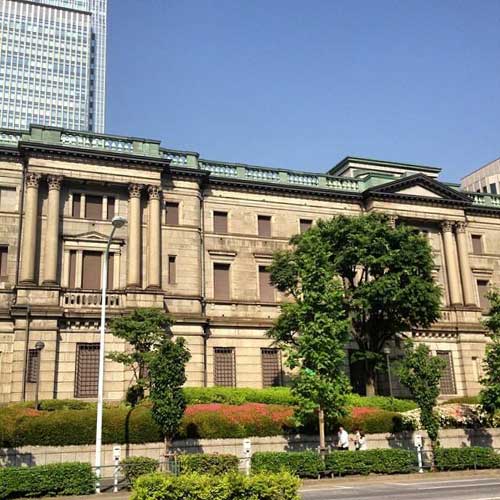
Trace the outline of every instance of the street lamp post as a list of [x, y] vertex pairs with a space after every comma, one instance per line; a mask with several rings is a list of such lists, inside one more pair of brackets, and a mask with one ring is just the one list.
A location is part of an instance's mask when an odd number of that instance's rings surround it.
[[96, 493], [100, 493], [101, 463], [102, 435], [103, 399], [104, 377], [105, 343], [106, 298], [108, 271], [109, 249], [116, 229], [124, 226], [127, 221], [124, 217], [116, 216], [112, 220], [112, 230], [108, 238], [104, 256], [104, 260], [102, 268], [101, 283], [101, 312], [100, 335], [99, 364], [98, 387], [97, 417], [96, 422], [96, 438], [95, 461], [95, 468], [97, 480], [96, 485]]
[[39, 389], [40, 375], [41, 355], [41, 351], [44, 349], [45, 345], [43, 341], [37, 341], [35, 345], [35, 348], [37, 351], [38, 358], [37, 361], [36, 386], [35, 391], [35, 404], [34, 406], [36, 410], [38, 410], [39, 402]]

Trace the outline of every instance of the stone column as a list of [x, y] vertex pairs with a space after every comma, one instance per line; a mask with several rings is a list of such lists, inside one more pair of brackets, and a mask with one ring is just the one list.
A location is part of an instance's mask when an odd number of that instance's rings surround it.
[[57, 284], [58, 256], [59, 241], [60, 195], [62, 180], [62, 176], [48, 176], [47, 180], [48, 186], [48, 200], [47, 219], [45, 237], [44, 270], [44, 284]]
[[459, 271], [453, 235], [452, 231], [453, 225], [450, 221], [443, 221], [441, 225], [442, 232], [447, 273], [450, 298], [451, 305], [456, 305], [461, 304]]
[[42, 175], [35, 173], [28, 173], [26, 179], [25, 207], [24, 222], [24, 227], [22, 245], [22, 249], [20, 283], [35, 283], [35, 268], [37, 228], [38, 216], [38, 199], [39, 181]]
[[143, 186], [139, 184], [130, 184], [129, 189], [128, 218], [128, 273], [127, 286], [130, 288], [141, 288], [141, 250], [142, 246], [141, 219], [141, 193]]
[[161, 287], [161, 227], [160, 192], [160, 187], [152, 185], [148, 187], [149, 201], [149, 215], [148, 236], [149, 240], [148, 245], [148, 288], [154, 288], [156, 289]]
[[467, 241], [466, 226], [466, 222], [458, 222], [456, 226], [456, 235], [460, 270], [462, 282], [464, 302], [467, 305], [476, 305], [475, 296], [473, 288]]

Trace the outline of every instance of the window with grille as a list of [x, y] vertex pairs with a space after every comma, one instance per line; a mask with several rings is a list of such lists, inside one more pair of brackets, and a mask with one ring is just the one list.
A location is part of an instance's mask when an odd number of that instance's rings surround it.
[[236, 387], [235, 359], [235, 349], [231, 347], [216, 347], [214, 350], [214, 386], [231, 387]]
[[26, 379], [28, 383], [36, 383], [38, 379], [40, 358], [40, 351], [37, 349], [29, 349], [28, 353], [27, 368]]
[[483, 311], [484, 312], [488, 311], [489, 307], [489, 301], [487, 295], [489, 291], [489, 282], [486, 280], [477, 280], [477, 286], [480, 304], [480, 306]]
[[175, 202], [166, 202], [165, 204], [166, 216], [166, 224], [169, 225], [179, 225], [179, 203]]
[[214, 211], [213, 215], [214, 219], [213, 218], [214, 224], [214, 232], [220, 234], [227, 234], [228, 232], [228, 213], [226, 212], [218, 211]]
[[261, 351], [262, 371], [263, 383], [263, 387], [282, 386], [282, 381], [281, 366], [280, 353], [279, 349], [273, 348], [262, 348]]
[[214, 298], [221, 300], [230, 300], [230, 264], [220, 263], [214, 263], [213, 271], [214, 273]]
[[262, 215], [258, 215], [258, 235], [262, 237], [271, 237], [271, 216]]
[[473, 253], [476, 254], [482, 254], [483, 252], [482, 236], [480, 235], [471, 235], [472, 241]]
[[436, 354], [439, 358], [444, 360], [445, 366], [440, 382], [440, 392], [443, 394], [456, 394], [456, 388], [452, 355], [451, 351], [437, 351]]
[[8, 277], [8, 270], [7, 266], [8, 258], [8, 247], [6, 246], [0, 246], [0, 281], [7, 281]]
[[98, 389], [99, 355], [99, 343], [77, 343], [76, 362], [75, 385], [75, 397], [82, 398], [92, 398], [97, 397]]
[[313, 221], [309, 219], [300, 219], [299, 224], [300, 222], [300, 232], [301, 234], [305, 232], [312, 227]]
[[261, 302], [275, 302], [275, 291], [270, 281], [270, 272], [267, 266], [259, 266], [258, 270], [259, 286], [259, 296]]

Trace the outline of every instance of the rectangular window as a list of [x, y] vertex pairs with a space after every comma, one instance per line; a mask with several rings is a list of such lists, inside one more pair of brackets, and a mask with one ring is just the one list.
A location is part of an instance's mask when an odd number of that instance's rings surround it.
[[472, 241], [473, 253], [479, 255], [483, 253], [482, 235], [471, 235]]
[[115, 198], [113, 197], [108, 197], [107, 200], [107, 220], [112, 220], [115, 215]]
[[261, 302], [275, 302], [275, 292], [273, 287], [270, 281], [270, 272], [267, 266], [259, 266], [258, 270], [259, 278], [259, 297]]
[[75, 288], [76, 286], [76, 251], [71, 249], [69, 257], [69, 282], [68, 284], [69, 288]]
[[445, 366], [440, 382], [440, 392], [443, 394], [456, 394], [456, 388], [452, 354], [450, 351], [437, 351], [436, 355], [445, 362]]
[[102, 220], [102, 201], [103, 203], [102, 197], [98, 196], [90, 195], [86, 195], [86, 203], [85, 218], [95, 220]]
[[235, 349], [231, 347], [228, 348], [216, 347], [214, 349], [214, 386], [231, 387], [236, 387], [235, 364]]
[[97, 397], [98, 387], [99, 355], [99, 343], [77, 343], [76, 360], [75, 383], [75, 397], [80, 398], [93, 398]]
[[172, 255], [168, 255], [168, 283], [171, 284], [175, 284], [176, 282], [176, 256]]
[[179, 203], [175, 202], [167, 202], [165, 203], [166, 215], [166, 224], [169, 225], [179, 225]]
[[489, 289], [489, 281], [485, 280], [477, 280], [477, 286], [480, 304], [481, 309], [486, 313], [489, 309], [489, 301], [487, 297], [487, 296]]
[[72, 216], [75, 217], [79, 218], [80, 217], [81, 203], [81, 196], [82, 195], [75, 193], [73, 195]]
[[110, 290], [114, 289], [114, 263], [115, 255], [111, 252], [108, 256], [108, 266], [107, 285], [107, 289]]
[[7, 281], [8, 279], [8, 270], [7, 266], [8, 260], [8, 247], [6, 246], [0, 246], [0, 281]]
[[0, 189], [0, 211], [6, 211], [10, 212], [15, 211], [16, 207], [16, 188], [2, 187]]
[[282, 384], [281, 370], [280, 353], [279, 349], [273, 348], [261, 348], [262, 373], [263, 381], [263, 387], [281, 386]]
[[230, 265], [221, 263], [214, 263], [213, 271], [214, 273], [214, 298], [221, 300], [230, 300]]
[[300, 232], [301, 234], [305, 232], [312, 227], [313, 221], [309, 219], [300, 219]]
[[82, 268], [82, 288], [91, 290], [100, 289], [101, 285], [101, 267], [102, 253], [93, 251], [83, 251]]
[[482, 189], [482, 191], [483, 193], [487, 193], [487, 186], [483, 186]]
[[497, 194], [497, 188], [496, 183], [491, 183], [490, 186], [490, 193], [495, 194]]
[[271, 216], [259, 215], [258, 216], [258, 235], [262, 237], [271, 237]]
[[28, 353], [27, 368], [26, 375], [26, 379], [28, 383], [36, 383], [38, 379], [39, 369], [40, 355], [40, 351], [37, 349], [29, 349]]
[[214, 232], [220, 234], [227, 234], [228, 232], [228, 212], [214, 211], [213, 215], [214, 219]]

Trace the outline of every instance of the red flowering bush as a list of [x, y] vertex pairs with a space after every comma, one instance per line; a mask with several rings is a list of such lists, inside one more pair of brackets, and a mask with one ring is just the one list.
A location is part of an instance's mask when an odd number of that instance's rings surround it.
[[215, 403], [192, 405], [187, 407], [179, 432], [179, 438], [237, 438], [253, 436], [265, 436], [280, 435], [288, 428], [293, 427], [293, 408], [288, 406], [272, 405], [257, 403], [247, 403], [238, 406]]

